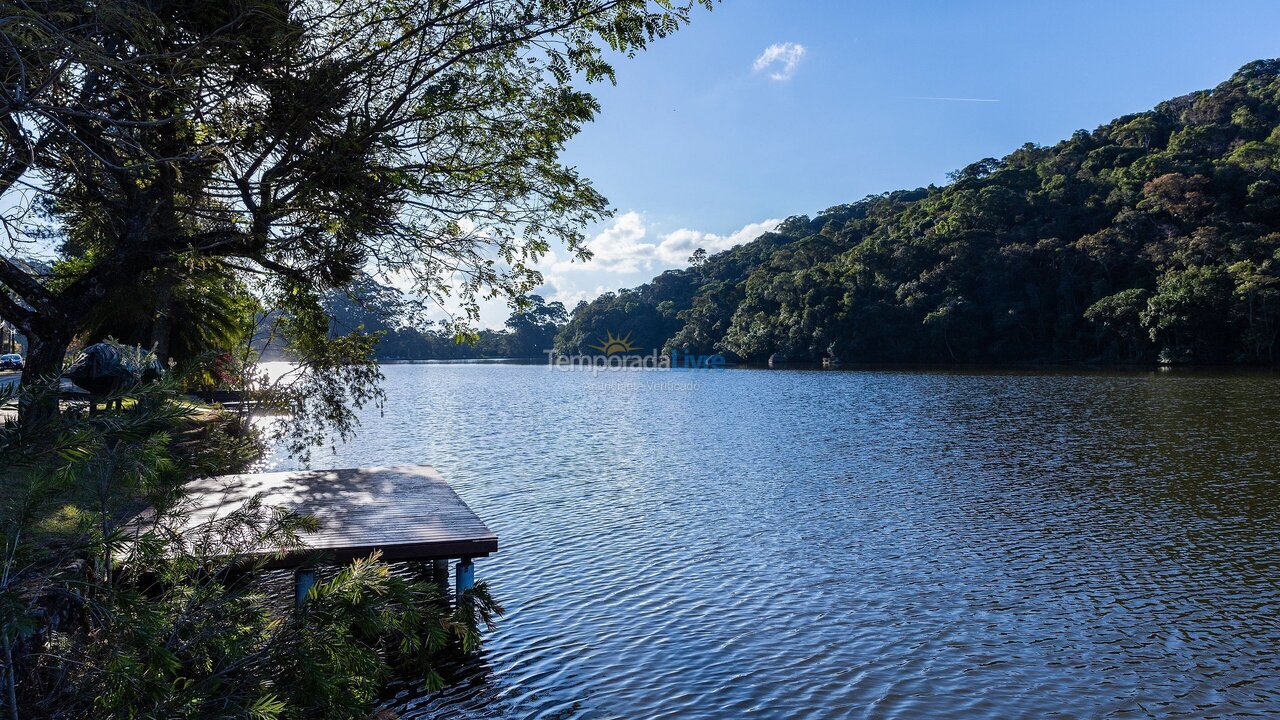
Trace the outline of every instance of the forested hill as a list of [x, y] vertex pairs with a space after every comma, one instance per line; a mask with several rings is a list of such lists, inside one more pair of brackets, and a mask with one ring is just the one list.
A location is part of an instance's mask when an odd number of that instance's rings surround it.
[[1080, 131], [1050, 148], [1027, 144], [1002, 159], [983, 159], [954, 174], [949, 185], [889, 193], [784, 222], [777, 231], [637, 287], [581, 304], [556, 340], [562, 352], [587, 352], [609, 332], [630, 337], [641, 348], [724, 354], [759, 362], [776, 353], [790, 361], [816, 361], [830, 356], [845, 362], [1274, 362], [1280, 321], [1280, 59], [1250, 63], [1217, 88], [1166, 101], [1151, 111], [1119, 118], [1092, 132]]

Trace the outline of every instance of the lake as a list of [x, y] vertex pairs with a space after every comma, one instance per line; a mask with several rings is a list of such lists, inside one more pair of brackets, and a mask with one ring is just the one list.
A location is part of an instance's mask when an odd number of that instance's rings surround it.
[[369, 410], [355, 442], [315, 454], [314, 468], [422, 462], [436, 466], [500, 538], [500, 552], [477, 561], [477, 579], [488, 581], [508, 611], [460, 683], [434, 696], [403, 687], [388, 706], [407, 718], [1135, 718], [1276, 717], [1280, 702], [1280, 376], [1254, 373], [937, 371], [563, 371], [536, 364], [387, 365], [385, 413]]

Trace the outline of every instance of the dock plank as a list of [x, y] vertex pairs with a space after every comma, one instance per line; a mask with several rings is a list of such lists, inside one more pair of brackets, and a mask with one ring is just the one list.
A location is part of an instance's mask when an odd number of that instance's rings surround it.
[[[305, 549], [269, 563], [275, 567], [295, 567], [317, 553], [339, 561], [362, 557], [380, 549], [387, 560], [419, 560], [485, 556], [497, 550], [497, 537], [432, 467], [420, 465], [229, 475], [194, 481], [184, 487], [191, 506], [182, 526], [194, 529], [236, 510], [257, 495], [264, 504], [314, 516], [321, 524], [318, 532], [304, 535]], [[275, 548], [260, 548], [261, 554], [273, 554]]]

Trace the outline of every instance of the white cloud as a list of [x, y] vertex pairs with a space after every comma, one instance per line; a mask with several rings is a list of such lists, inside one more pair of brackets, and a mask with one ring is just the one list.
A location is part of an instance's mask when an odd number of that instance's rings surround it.
[[561, 287], [562, 283], [552, 282], [550, 278], [563, 278], [569, 273], [579, 272], [619, 274], [624, 275], [645, 271], [650, 273], [687, 265], [688, 259], [696, 249], [701, 248], [712, 254], [752, 240], [776, 228], [782, 220], [770, 219], [749, 224], [731, 233], [725, 235], [683, 228], [660, 236], [657, 241], [645, 241], [651, 233], [640, 214], [633, 210], [617, 217], [612, 224], [587, 242], [587, 246], [593, 251], [593, 258], [589, 262], [572, 261], [550, 252], [539, 265], [551, 284]]
[[687, 229], [680, 229], [666, 235], [655, 249], [655, 253], [661, 261], [675, 265], [684, 265], [696, 249], [701, 248], [713, 254], [750, 241], [767, 232], [774, 230], [782, 221], [778, 219], [770, 219], [759, 222], [748, 224], [734, 233], [722, 235]]
[[598, 283], [593, 287], [579, 286], [572, 277], [562, 275], [551, 274], [545, 276], [543, 285], [540, 292], [547, 301], [559, 301], [571, 312], [580, 301], [590, 301], [611, 289]]
[[[638, 285], [666, 270], [688, 265], [688, 258], [700, 247], [713, 254], [750, 241], [776, 228], [782, 221], [773, 219], [750, 223], [730, 233], [720, 234], [683, 228], [662, 235], [648, 225], [640, 212], [629, 211], [619, 215], [586, 243], [594, 258], [585, 262], [576, 260], [564, 250], [547, 252], [534, 267], [543, 274], [543, 283], [534, 291], [549, 301], [560, 301], [571, 311], [579, 301], [589, 301], [607, 292]], [[510, 311], [503, 298], [479, 300], [482, 327], [501, 328]], [[461, 312], [456, 296], [446, 299], [444, 308], [429, 302], [424, 309], [429, 319], [444, 320]], [[414, 291], [412, 279], [406, 272], [380, 276], [382, 280], [412, 295]]]
[[[643, 215], [635, 211], [629, 211], [616, 217], [610, 225], [599, 232], [586, 243], [595, 255], [587, 262], [573, 260], [569, 254], [552, 250], [542, 257], [535, 267], [543, 274], [543, 283], [535, 292], [549, 301], [560, 301], [571, 311], [579, 301], [589, 301], [605, 293], [646, 282], [664, 270], [687, 266], [689, 256], [700, 247], [713, 254], [750, 241], [776, 228], [782, 221], [773, 219], [750, 223], [731, 233], [719, 234], [683, 228], [661, 235], [646, 224]], [[509, 310], [496, 300], [481, 307], [482, 325], [497, 328], [505, 321]]]
[[773, 44], [767, 47], [753, 63], [753, 72], [758, 73], [770, 68], [769, 77], [776, 81], [787, 81], [793, 76], [800, 61], [806, 53], [806, 48], [798, 43], [787, 42]]
[[[587, 243], [588, 247], [594, 254], [589, 268], [608, 272], [623, 273], [635, 272], [648, 265], [651, 260], [653, 244], [641, 242], [648, 233], [640, 214], [634, 211], [630, 211], [617, 217], [611, 226], [602, 231]], [[586, 268], [588, 264], [574, 263], [573, 267]], [[563, 262], [556, 265], [563, 266]]]

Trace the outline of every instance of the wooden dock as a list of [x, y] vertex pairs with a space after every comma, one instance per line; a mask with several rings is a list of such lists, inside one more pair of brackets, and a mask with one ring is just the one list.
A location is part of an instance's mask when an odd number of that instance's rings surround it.
[[[315, 580], [313, 565], [317, 558], [343, 562], [381, 551], [384, 560], [434, 561], [438, 581], [447, 581], [447, 560], [457, 559], [456, 593], [466, 592], [474, 582], [473, 558], [486, 556], [498, 549], [497, 537], [432, 467], [417, 465], [230, 475], [195, 481], [183, 487], [192, 505], [183, 525], [193, 529], [226, 515], [258, 496], [264, 504], [316, 517], [320, 526], [318, 532], [302, 536], [306, 547], [270, 561], [270, 567], [295, 569], [299, 603]], [[275, 555], [279, 548], [263, 547], [260, 554]]]

